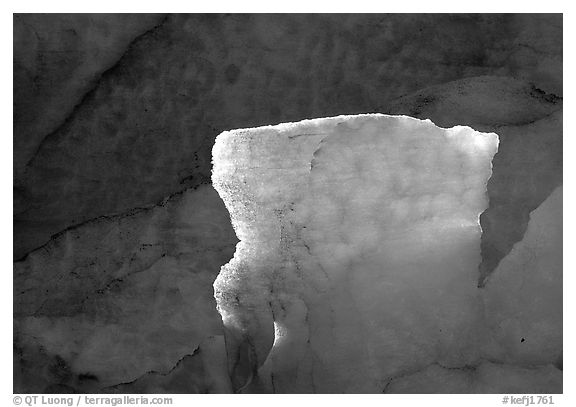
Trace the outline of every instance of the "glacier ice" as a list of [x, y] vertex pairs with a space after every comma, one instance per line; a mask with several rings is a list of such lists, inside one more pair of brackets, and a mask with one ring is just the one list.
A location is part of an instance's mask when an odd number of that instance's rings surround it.
[[563, 315], [562, 302], [562, 267], [563, 263], [562, 248], [562, 187], [558, 187], [531, 215], [523, 240], [517, 243], [488, 280], [483, 295], [487, 332], [483, 342], [486, 354], [491, 358], [509, 363], [524, 363], [534, 365], [549, 363], [561, 364], [562, 356], [562, 319]]
[[498, 135], [460, 126], [443, 130], [429, 121], [404, 116], [372, 115], [342, 116], [225, 132], [217, 137], [213, 150], [213, 184], [227, 207], [239, 241], [234, 257], [222, 270], [214, 284], [216, 300], [225, 328], [229, 368], [234, 388], [239, 392], [318, 393], [371, 393], [385, 391], [394, 379], [423, 372], [436, 364], [446, 369], [459, 369], [465, 366], [482, 366], [481, 373], [493, 366], [484, 359], [485, 305], [477, 285], [481, 230], [478, 217], [487, 207], [486, 184], [491, 174], [491, 161], [498, 148]]

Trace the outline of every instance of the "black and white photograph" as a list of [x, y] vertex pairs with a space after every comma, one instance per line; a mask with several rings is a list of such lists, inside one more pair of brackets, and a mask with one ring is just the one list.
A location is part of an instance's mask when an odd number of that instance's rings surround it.
[[235, 7], [233, 12], [12, 12], [12, 100], [5, 109], [11, 110], [12, 154], [3, 158], [11, 168], [13, 214], [6, 249], [12, 248], [12, 287], [6, 337], [12, 356], [12, 389], [1, 405], [130, 405], [134, 404], [195, 405], [193, 395], [182, 404], [163, 396], [204, 394], [281, 395], [343, 394], [380, 395], [371, 402], [386, 403], [395, 395], [494, 395], [486, 405], [560, 405], [572, 385], [563, 379], [565, 332], [565, 278], [572, 270], [563, 263], [564, 26], [568, 24], [560, 7], [546, 12], [479, 12], [391, 12], [381, 3], [375, 12], [259, 12]]

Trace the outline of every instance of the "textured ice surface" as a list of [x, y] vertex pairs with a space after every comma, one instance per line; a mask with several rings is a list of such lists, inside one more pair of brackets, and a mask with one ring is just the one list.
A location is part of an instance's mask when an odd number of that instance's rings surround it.
[[93, 393], [100, 391], [133, 393], [146, 392], [226, 392], [230, 386], [226, 387], [225, 351], [221, 319], [216, 309], [212, 285], [225, 256], [231, 258], [237, 241], [222, 201], [212, 188], [205, 186], [185, 193], [151, 210], [136, 211], [129, 216], [99, 220], [62, 234], [43, 250], [32, 253], [24, 262], [15, 263], [14, 271], [15, 357], [14, 384], [19, 391], [33, 393], [75, 391]]
[[527, 230], [522, 241], [518, 242], [489, 279], [483, 292], [488, 330], [484, 344], [488, 357], [510, 363], [525, 363], [533, 365], [548, 363], [561, 364], [562, 356], [562, 194], [562, 187], [558, 187], [541, 206], [531, 213]]
[[479, 363], [468, 365], [455, 369], [436, 364], [411, 374], [402, 375], [390, 381], [385, 390], [391, 393], [562, 393], [562, 187], [555, 190], [542, 205], [532, 212], [526, 233], [522, 241], [516, 244], [509, 255], [504, 258], [483, 289], [479, 290], [482, 296], [485, 319], [481, 328], [482, 337], [480, 341], [482, 348]]
[[[193, 351], [202, 337], [222, 334], [220, 316], [216, 311], [212, 284], [221, 267], [232, 258], [236, 242], [226, 208], [210, 185], [194, 188], [209, 181], [211, 151], [216, 135], [225, 130], [341, 114], [374, 111], [428, 118], [441, 127], [466, 125], [480, 131], [497, 132], [500, 141], [488, 187], [490, 206], [482, 215], [483, 260], [491, 272], [524, 235], [530, 215], [562, 181], [562, 97], [562, 73], [562, 15], [381, 15], [183, 15], [21, 15], [14, 15], [14, 245], [15, 261], [14, 300], [15, 332], [14, 392], [88, 391], [128, 382], [114, 388], [131, 393], [149, 388], [169, 393], [182, 391], [171, 386], [171, 377], [186, 373], [190, 392], [206, 377], [195, 361], [206, 353]], [[120, 334], [129, 333], [123, 340], [97, 335], [107, 343], [94, 353], [93, 332], [116, 323]], [[188, 316], [178, 326], [188, 334], [177, 334], [156, 322], [155, 315]], [[175, 288], [189, 298], [176, 302]], [[166, 257], [150, 268], [151, 263], [165, 253]], [[105, 357], [114, 363], [100, 364]], [[159, 378], [161, 385], [149, 384]]]
[[[18, 259], [50, 240], [52, 235], [74, 225], [104, 215], [124, 213], [134, 208], [154, 205], [168, 195], [210, 180], [210, 152], [216, 136], [224, 130], [349, 113], [379, 111], [388, 113], [391, 100], [429, 86], [486, 74], [524, 80], [549, 93], [562, 94], [562, 14], [451, 15], [427, 14], [280, 14], [172, 14], [168, 16], [134, 15], [42, 15], [22, 14], [14, 16], [14, 255]], [[503, 104], [480, 98], [476, 92], [467, 114], [495, 110]], [[444, 98], [442, 90], [426, 100], [428, 106]], [[492, 85], [490, 92], [498, 99], [509, 94]], [[523, 113], [530, 121], [541, 117]], [[496, 116], [488, 123], [501, 124]], [[415, 116], [410, 111], [393, 112]]]
[[479, 282], [483, 284], [486, 278], [495, 270], [499, 263], [524, 236], [530, 215], [562, 182], [562, 99], [544, 92], [532, 85], [508, 78], [491, 76], [470, 78], [427, 88], [398, 99], [390, 107], [387, 113], [408, 115], [423, 119], [429, 119], [441, 127], [451, 127], [455, 125], [466, 125], [485, 132], [496, 131], [499, 137], [498, 153], [493, 160], [493, 174], [488, 183], [487, 188], [490, 204], [479, 220], [483, 230], [481, 246], [482, 262], [480, 266]]
[[499, 143], [495, 133], [479, 133], [467, 127], [439, 128], [432, 123], [403, 116], [361, 115], [345, 116], [227, 132], [218, 136], [213, 151], [213, 184], [225, 202], [239, 241], [234, 258], [224, 267], [215, 283], [216, 300], [226, 328], [229, 363], [235, 388], [247, 391], [294, 392], [382, 392], [391, 378], [438, 363], [448, 367], [460, 367], [479, 360], [477, 343], [482, 314], [477, 285], [481, 230], [477, 219], [487, 205], [486, 183], [491, 174], [491, 161]]
[[562, 372], [551, 365], [534, 367], [521, 367], [494, 363], [483, 361], [477, 365], [458, 368], [448, 368], [435, 364], [412, 375], [391, 380], [385, 389], [385, 393], [432, 394], [463, 393], [562, 393]]

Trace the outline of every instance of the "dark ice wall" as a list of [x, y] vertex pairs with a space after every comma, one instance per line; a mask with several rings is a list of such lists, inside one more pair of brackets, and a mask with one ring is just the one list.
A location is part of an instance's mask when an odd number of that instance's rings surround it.
[[341, 114], [380, 112], [429, 118], [441, 126], [466, 125], [500, 134], [501, 142], [488, 188], [491, 204], [480, 220], [484, 231], [479, 282], [483, 281], [524, 234], [529, 215], [562, 181], [562, 15], [40, 15], [14, 14], [14, 243], [15, 391], [225, 392], [233, 390], [221, 373], [226, 371], [222, 328], [210, 284], [233, 253], [236, 241], [226, 209], [210, 185], [211, 150], [215, 137], [224, 130]]

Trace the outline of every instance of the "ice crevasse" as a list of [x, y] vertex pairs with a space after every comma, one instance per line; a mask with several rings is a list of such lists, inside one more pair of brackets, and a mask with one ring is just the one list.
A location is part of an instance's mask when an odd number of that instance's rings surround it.
[[[441, 369], [448, 378], [472, 368], [477, 377], [497, 377], [480, 373], [498, 366], [496, 359], [487, 359], [486, 354], [499, 356], [496, 344], [486, 350], [488, 326], [499, 324], [486, 316], [486, 296], [478, 286], [481, 229], [478, 216], [487, 208], [486, 184], [492, 173], [491, 161], [498, 148], [498, 136], [461, 126], [445, 129], [435, 126], [431, 121], [402, 116], [374, 114], [324, 118], [257, 128], [233, 130], [219, 135], [213, 148], [213, 184], [226, 205], [239, 241], [234, 257], [223, 267], [214, 285], [216, 301], [225, 327], [229, 370], [237, 392], [316, 393], [374, 393], [397, 389], [411, 391], [410, 376], [419, 384], [431, 369]], [[447, 392], [491, 391], [490, 386], [470, 386], [461, 376]], [[539, 370], [531, 375], [551, 377]]]

